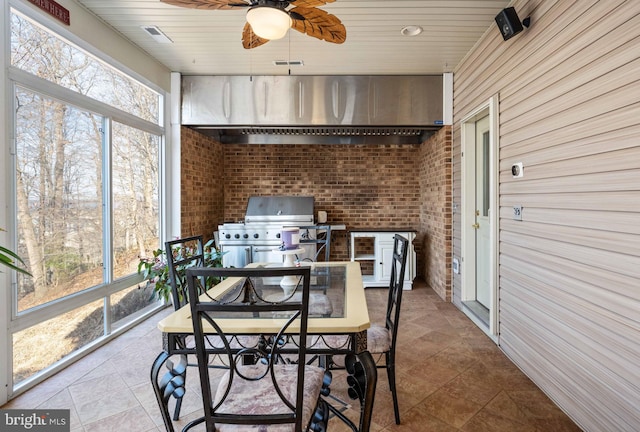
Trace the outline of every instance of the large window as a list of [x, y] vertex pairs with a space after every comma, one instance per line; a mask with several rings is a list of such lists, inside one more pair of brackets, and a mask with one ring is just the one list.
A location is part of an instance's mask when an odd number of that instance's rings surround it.
[[19, 275], [14, 291], [12, 344], [14, 385], [37, 375], [65, 357], [110, 334], [142, 313], [157, 306], [144, 284], [138, 285], [137, 265], [140, 258], [158, 247], [160, 238], [160, 170], [164, 131], [161, 123], [164, 98], [160, 93], [52, 32], [16, 10], [11, 10], [11, 57], [10, 76], [13, 92], [13, 125], [15, 141], [14, 199], [18, 253], [24, 260], [32, 276]]
[[102, 267], [104, 249], [101, 235], [104, 230], [102, 210], [103, 196], [102, 175], [103, 117], [70, 106], [16, 86], [16, 183], [20, 254], [26, 258], [32, 277], [21, 277], [17, 299], [19, 312], [105, 282]]

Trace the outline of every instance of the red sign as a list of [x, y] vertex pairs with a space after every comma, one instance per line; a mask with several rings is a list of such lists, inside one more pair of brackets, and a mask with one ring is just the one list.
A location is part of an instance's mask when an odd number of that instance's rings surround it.
[[70, 25], [70, 14], [68, 10], [53, 0], [28, 0], [33, 4], [67, 25]]

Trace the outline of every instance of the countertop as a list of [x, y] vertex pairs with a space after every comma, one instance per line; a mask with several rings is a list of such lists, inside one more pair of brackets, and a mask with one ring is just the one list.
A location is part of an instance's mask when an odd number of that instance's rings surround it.
[[347, 230], [350, 232], [417, 232], [417, 230], [410, 228], [387, 228], [383, 227], [381, 228], [355, 228]]

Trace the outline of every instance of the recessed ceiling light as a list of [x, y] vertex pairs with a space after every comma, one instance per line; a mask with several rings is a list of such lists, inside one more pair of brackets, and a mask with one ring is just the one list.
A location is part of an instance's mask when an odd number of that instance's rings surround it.
[[405, 36], [416, 36], [422, 33], [423, 32], [423, 28], [419, 26], [415, 25], [410, 25], [403, 27], [401, 30], [401, 34]]
[[156, 26], [146, 26], [144, 25], [140, 27], [148, 34], [157, 42], [167, 44], [173, 43], [173, 41]]

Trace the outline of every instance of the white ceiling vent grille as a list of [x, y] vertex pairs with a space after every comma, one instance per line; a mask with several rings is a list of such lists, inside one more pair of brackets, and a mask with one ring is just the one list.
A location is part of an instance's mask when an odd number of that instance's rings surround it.
[[174, 42], [156, 26], [141, 26], [142, 29], [153, 38], [156, 42], [166, 44], [170, 44]]
[[303, 66], [304, 64], [302, 60], [274, 60], [273, 63], [276, 66]]

